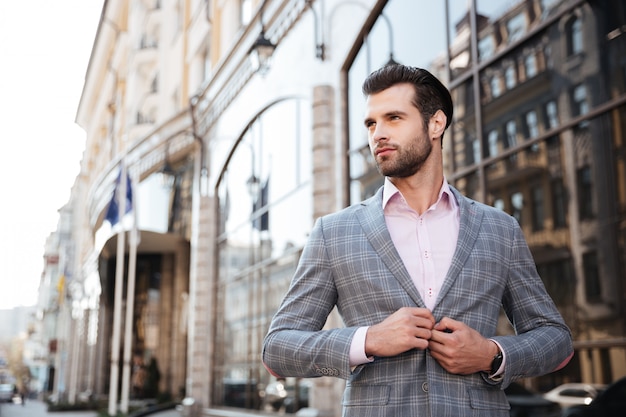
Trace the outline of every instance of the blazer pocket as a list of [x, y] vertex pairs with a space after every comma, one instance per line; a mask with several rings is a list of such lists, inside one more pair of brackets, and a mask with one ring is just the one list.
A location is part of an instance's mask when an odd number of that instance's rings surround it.
[[347, 385], [344, 394], [342, 402], [343, 406], [379, 406], [388, 404], [390, 395], [390, 385]]
[[509, 410], [510, 406], [504, 392], [499, 389], [468, 389], [468, 393], [470, 400], [470, 404], [473, 409], [486, 409]]

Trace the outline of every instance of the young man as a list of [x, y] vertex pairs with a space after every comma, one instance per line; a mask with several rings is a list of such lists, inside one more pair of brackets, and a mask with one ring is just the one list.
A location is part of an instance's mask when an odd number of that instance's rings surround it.
[[[516, 379], [546, 374], [565, 365], [573, 353], [570, 331], [543, 286], [517, 220], [499, 210], [468, 199], [447, 183], [443, 174], [442, 143], [444, 132], [452, 120], [453, 106], [449, 92], [428, 70], [392, 64], [370, 74], [362, 87], [367, 100], [365, 120], [370, 148], [381, 174], [385, 177], [384, 185], [373, 198], [317, 220], [304, 250], [290, 288], [272, 322], [263, 347], [263, 362], [273, 375], [300, 377], [335, 376], [348, 380], [343, 400], [343, 416], [509, 416], [508, 403], [503, 389]], [[495, 336], [501, 306], [515, 329], [516, 335]], [[336, 305], [346, 327], [322, 330], [328, 315]]]

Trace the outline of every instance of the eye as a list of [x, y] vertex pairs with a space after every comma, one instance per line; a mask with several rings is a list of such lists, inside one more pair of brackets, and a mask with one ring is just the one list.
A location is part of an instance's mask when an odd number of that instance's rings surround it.
[[372, 120], [366, 120], [364, 123], [365, 127], [369, 129], [374, 126], [375, 126], [375, 122]]

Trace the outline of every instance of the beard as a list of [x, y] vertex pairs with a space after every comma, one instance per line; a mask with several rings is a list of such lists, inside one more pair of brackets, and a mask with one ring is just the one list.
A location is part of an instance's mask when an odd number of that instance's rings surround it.
[[419, 171], [432, 152], [432, 144], [426, 135], [420, 135], [410, 142], [410, 145], [406, 147], [395, 146], [395, 152], [389, 156], [380, 156], [376, 157], [377, 168], [380, 174], [387, 177], [405, 178], [413, 175]]

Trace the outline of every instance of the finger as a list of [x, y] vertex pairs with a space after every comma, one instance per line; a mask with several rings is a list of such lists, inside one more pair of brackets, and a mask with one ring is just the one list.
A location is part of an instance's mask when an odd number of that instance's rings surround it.
[[462, 325], [462, 323], [452, 319], [448, 317], [443, 317], [439, 322], [435, 324], [434, 329], [437, 330], [449, 333], [451, 333], [459, 329]]

